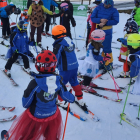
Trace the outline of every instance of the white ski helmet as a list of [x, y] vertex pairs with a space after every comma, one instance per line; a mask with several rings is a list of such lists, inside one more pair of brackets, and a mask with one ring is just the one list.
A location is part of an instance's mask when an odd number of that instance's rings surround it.
[[93, 40], [96, 42], [103, 42], [105, 39], [105, 35], [106, 35], [104, 31], [100, 29], [96, 29], [98, 30], [94, 30], [91, 34], [92, 41]]

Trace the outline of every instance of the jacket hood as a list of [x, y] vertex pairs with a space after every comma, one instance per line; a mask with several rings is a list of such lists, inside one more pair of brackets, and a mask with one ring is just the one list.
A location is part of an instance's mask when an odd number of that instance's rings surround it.
[[[35, 79], [36, 82], [41, 89], [46, 92], [52, 94], [54, 94], [55, 90], [56, 88], [57, 90], [57, 87], [55, 83], [54, 85], [54, 80], [56, 80], [56, 75], [52, 74], [41, 74], [31, 73], [31, 74]], [[51, 82], [52, 80], [52, 84]]]

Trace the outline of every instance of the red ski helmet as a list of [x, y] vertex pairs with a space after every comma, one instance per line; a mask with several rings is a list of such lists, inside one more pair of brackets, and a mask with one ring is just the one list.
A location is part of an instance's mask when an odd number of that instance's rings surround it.
[[104, 31], [99, 29], [95, 30], [91, 33], [91, 39], [95, 41], [96, 42], [103, 42], [105, 39], [105, 35], [106, 35]]
[[55, 55], [55, 54], [48, 50], [44, 50], [39, 54], [38, 55], [36, 58], [35, 66], [37, 70], [37, 71], [45, 73], [46, 72], [54, 72], [57, 64], [57, 59]]

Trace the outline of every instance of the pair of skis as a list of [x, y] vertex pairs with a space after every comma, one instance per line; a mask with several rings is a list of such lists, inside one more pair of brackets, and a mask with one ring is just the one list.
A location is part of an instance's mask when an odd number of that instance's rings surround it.
[[[0, 119], [0, 122], [4, 122], [13, 120], [18, 116], [14, 115], [13, 116], [6, 118]], [[14, 107], [8, 107], [0, 106], [0, 110], [7, 110], [11, 112], [12, 111], [16, 108]]]
[[[85, 111], [81, 106], [80, 106], [78, 102], [75, 101], [76, 104], [87, 114], [90, 119], [96, 122], [98, 122], [100, 119], [92, 112], [87, 108]], [[87, 119], [87, 118], [80, 115], [71, 110], [71, 108], [69, 108], [69, 113], [73, 116], [77, 118], [82, 121], [86, 121]], [[58, 104], [59, 108], [60, 107], [66, 111], [67, 111], [67, 107], [63, 107]]]

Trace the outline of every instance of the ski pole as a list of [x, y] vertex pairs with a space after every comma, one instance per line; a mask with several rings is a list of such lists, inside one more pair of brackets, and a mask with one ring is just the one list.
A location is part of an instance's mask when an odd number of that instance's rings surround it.
[[38, 51], [36, 45], [38, 43], [35, 43], [35, 47], [37, 55], [38, 55]]
[[[65, 132], [67, 123], [68, 115], [69, 111], [70, 103], [68, 103], [67, 113], [66, 118], [65, 125], [64, 129], [63, 136], [62, 140], [64, 140]], [[72, 89], [71, 88], [69, 92], [72, 93]]]
[[137, 118], [139, 121], [140, 117], [139, 119], [140, 109], [140, 103], [139, 105], [138, 116]]
[[68, 115], [69, 111], [70, 103], [68, 103], [67, 113], [66, 118], [64, 130], [63, 136], [62, 140], [64, 140], [65, 132], [67, 123]]
[[128, 89], [127, 95], [125, 101], [125, 103], [123, 109], [123, 113], [122, 111], [120, 123], [121, 125], [122, 117], [122, 116], [124, 113], [125, 108], [128, 96], [131, 84], [131, 82], [132, 78], [131, 77], [130, 82]]
[[[76, 39], [76, 35], [75, 28], [74, 26], [75, 37]], [[76, 42], [76, 49], [78, 49], [77, 44], [77, 39]]]

